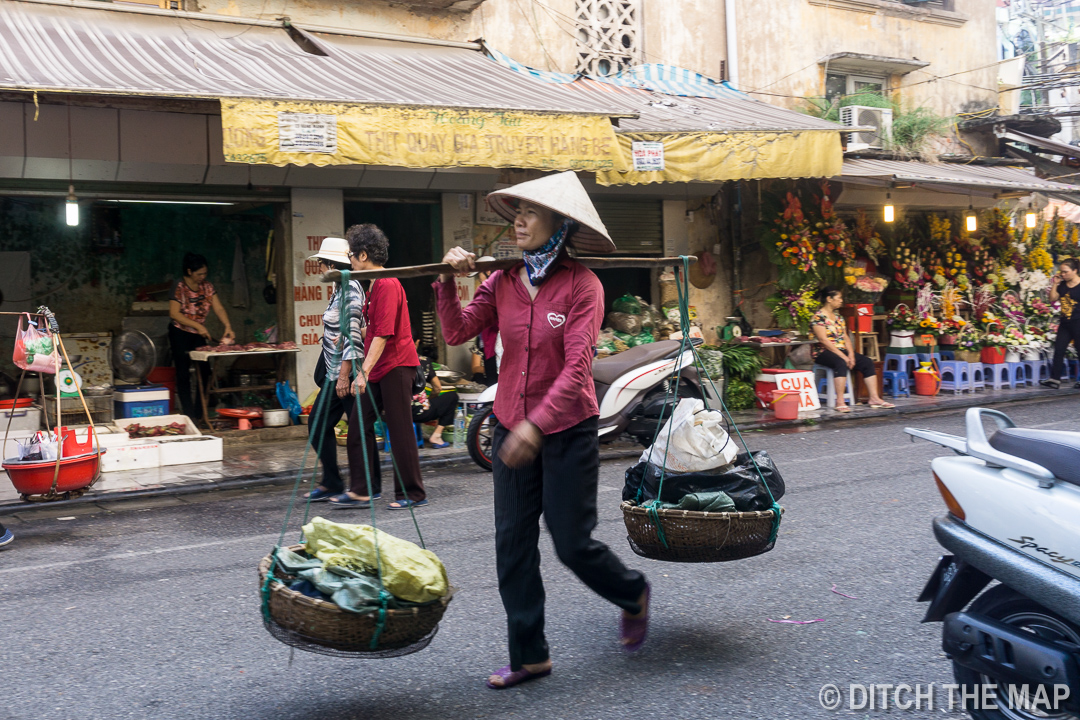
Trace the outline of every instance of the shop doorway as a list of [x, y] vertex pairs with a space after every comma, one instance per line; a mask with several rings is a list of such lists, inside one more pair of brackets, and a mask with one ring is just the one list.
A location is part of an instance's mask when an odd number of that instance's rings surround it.
[[[436, 239], [436, 230], [439, 226], [437, 214], [442, 210], [437, 201], [418, 200], [407, 202], [350, 201], [344, 203], [345, 229], [357, 224], [372, 223], [381, 228], [389, 240], [389, 256], [386, 267], [396, 267], [427, 264], [441, 260], [441, 239]], [[433, 314], [435, 310], [434, 294], [430, 285], [434, 278], [408, 278], [401, 280], [409, 304], [410, 322], [415, 331], [423, 327], [423, 314], [427, 312]]]

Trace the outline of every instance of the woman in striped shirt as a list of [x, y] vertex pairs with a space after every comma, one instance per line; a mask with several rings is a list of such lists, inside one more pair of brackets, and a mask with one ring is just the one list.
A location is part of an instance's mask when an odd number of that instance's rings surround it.
[[[338, 464], [334, 428], [343, 415], [348, 419], [357, 405], [350, 392], [353, 360], [358, 368], [364, 356], [361, 332], [364, 325], [363, 314], [366, 297], [359, 280], [350, 280], [346, 310], [351, 342], [342, 335], [341, 301], [342, 285], [334, 281], [328, 304], [322, 318], [323, 331], [322, 350], [313, 379], [321, 390], [310, 415], [309, 441], [318, 453], [323, 465], [322, 483], [309, 494], [311, 502], [324, 501], [345, 491]], [[347, 270], [351, 268], [347, 242], [341, 238], [328, 237], [323, 240], [319, 252], [310, 258], [319, 262], [319, 273], [325, 274], [333, 270]], [[325, 386], [328, 377], [337, 379], [332, 388]], [[359, 443], [359, 437], [354, 440], [350, 434], [349, 443]]]

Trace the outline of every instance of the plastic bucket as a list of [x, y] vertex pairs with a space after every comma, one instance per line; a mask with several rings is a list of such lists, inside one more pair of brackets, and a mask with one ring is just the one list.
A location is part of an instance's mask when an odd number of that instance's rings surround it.
[[798, 419], [799, 407], [800, 403], [799, 398], [799, 394], [786, 392], [774, 392], [770, 403], [778, 420], [794, 420]]
[[986, 347], [981, 349], [981, 361], [985, 364], [1003, 364], [1005, 361], [1006, 352], [1004, 348], [998, 347]]
[[937, 372], [933, 370], [918, 370], [914, 372], [915, 384], [915, 394], [923, 396], [932, 396], [937, 395], [940, 389], [940, 378]]

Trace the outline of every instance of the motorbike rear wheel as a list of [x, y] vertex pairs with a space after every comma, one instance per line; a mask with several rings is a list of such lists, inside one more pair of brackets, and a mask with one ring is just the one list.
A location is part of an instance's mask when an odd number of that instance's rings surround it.
[[[978, 597], [968, 608], [968, 612], [981, 614], [998, 621], [1030, 632], [1045, 640], [1080, 647], [1080, 627], [1006, 586], [997, 585]], [[959, 692], [978, 693], [977, 698], [983, 698], [982, 685], [996, 685], [997, 709], [965, 708], [974, 720], [1044, 720], [1048, 718], [1076, 720], [1080, 715], [1062, 710], [1054, 711], [1041, 707], [1009, 707], [1010, 689], [1013, 689], [1014, 697], [1021, 697], [1025, 687], [1007, 684], [954, 662], [954, 677], [961, 688]], [[1038, 686], [1026, 686], [1028, 698], [1035, 698]], [[1054, 698], [1051, 688], [1048, 697]]]
[[493, 413], [493, 407], [488, 407], [473, 415], [468, 428], [466, 442], [467, 449], [470, 456], [481, 468], [487, 471], [492, 471], [492, 446], [495, 421]]

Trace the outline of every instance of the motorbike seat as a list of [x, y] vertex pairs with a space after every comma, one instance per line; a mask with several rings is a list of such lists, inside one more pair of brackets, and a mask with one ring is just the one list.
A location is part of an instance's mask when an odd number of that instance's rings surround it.
[[637, 346], [617, 354], [593, 361], [592, 372], [594, 380], [605, 385], [610, 385], [623, 375], [638, 367], [673, 356], [678, 353], [681, 343], [673, 340], [667, 340]]
[[1063, 431], [1023, 428], [1005, 428], [998, 431], [989, 439], [989, 443], [994, 449], [1039, 465], [1053, 473], [1056, 478], [1072, 484], [1080, 485], [1080, 433]]

